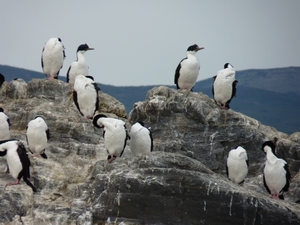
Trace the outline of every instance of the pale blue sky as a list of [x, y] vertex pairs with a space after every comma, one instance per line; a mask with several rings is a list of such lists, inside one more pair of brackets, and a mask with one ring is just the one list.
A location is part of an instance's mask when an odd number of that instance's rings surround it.
[[0, 0], [0, 29], [1, 33], [0, 52], [0, 64], [19, 67], [41, 72], [40, 57], [44, 43], [51, 37], [60, 37], [66, 49], [66, 58], [60, 74], [65, 76], [69, 66], [76, 58], [76, 48], [83, 42], [96, 49], [85, 54], [87, 62], [90, 68], [90, 73], [99, 83], [122, 86], [135, 85], [144, 85], [173, 84], [175, 70], [180, 60], [186, 56], [186, 48], [195, 43], [206, 49], [199, 51], [196, 55], [200, 61], [201, 67], [198, 81], [214, 76], [223, 66], [224, 62], [230, 62], [236, 70], [300, 66], [300, 0], [266, 0], [262, 1], [256, 0], [237, 1], [233, 0], [196, 1], [157, 0], [145, 1], [139, 0], [123, 1], [79, 1], [69, 0], [60, 1], [56, 0], [48, 1], [14, 1]]

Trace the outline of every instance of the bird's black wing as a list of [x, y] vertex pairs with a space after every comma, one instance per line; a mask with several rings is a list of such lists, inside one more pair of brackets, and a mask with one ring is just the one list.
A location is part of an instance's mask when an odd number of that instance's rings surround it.
[[66, 76], [66, 80], [67, 78], [66, 82], [69, 83], [69, 74], [71, 69], [71, 65], [68, 70]]
[[46, 135], [48, 141], [50, 138], [50, 132], [48, 128], [45, 132], [46, 132]]
[[149, 134], [151, 141], [151, 148], [150, 150], [152, 153], [153, 149], [153, 138], [151, 130], [149, 130]]
[[175, 71], [174, 84], [176, 84], [178, 90], [179, 89], [181, 88], [178, 86], [178, 80], [180, 75], [181, 63], [183, 60], [188, 59], [186, 58], [185, 58], [181, 60], [177, 67]]
[[77, 92], [75, 91], [73, 91], [73, 99], [76, 106], [81, 115], [83, 116], [83, 115], [80, 110], [79, 105], [77, 101]]
[[42, 69], [44, 69], [43, 56], [44, 49], [43, 47], [41, 59], [41, 63]]
[[236, 79], [232, 84], [232, 94], [231, 99], [236, 96], [237, 85], [238, 81]]
[[128, 137], [127, 139], [128, 135], [127, 134], [127, 129], [125, 124], [124, 127], [126, 134], [124, 142], [124, 144], [122, 152], [120, 153], [120, 157], [121, 157], [125, 149]]
[[227, 162], [226, 163], [226, 174], [229, 179], [229, 172]]
[[288, 191], [290, 183], [291, 175], [290, 173], [288, 164], [285, 164], [284, 168], [286, 172], [286, 183], [282, 190], [286, 192]]
[[97, 110], [98, 112], [99, 106], [99, 100], [98, 91], [100, 91], [100, 87], [99, 89], [96, 83], [93, 83], [94, 87], [96, 91], [96, 98], [95, 109], [94, 114]]
[[214, 77], [213, 75], [213, 80], [212, 91], [213, 97], [214, 95], [214, 83], [216, 79], [217, 75], [215, 75]]

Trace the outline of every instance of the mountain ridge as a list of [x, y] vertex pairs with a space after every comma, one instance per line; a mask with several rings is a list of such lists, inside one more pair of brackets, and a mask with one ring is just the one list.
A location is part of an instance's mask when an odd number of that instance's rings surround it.
[[[232, 109], [254, 118], [283, 132], [290, 134], [300, 130], [300, 119], [298, 115], [300, 111], [300, 86], [300, 67], [288, 67], [284, 68], [264, 69], [251, 69], [236, 72], [236, 78], [238, 81], [237, 92], [237, 96], [232, 100], [230, 105]], [[161, 85], [129, 86], [117, 86], [97, 83], [102, 91], [114, 97], [124, 104], [128, 115], [133, 108], [135, 103], [144, 100], [147, 93], [152, 88]], [[17, 78], [21, 78], [27, 82], [34, 78], [45, 78], [44, 74], [39, 72], [4, 65], [0, 65], [0, 72], [5, 76], [7, 81]], [[201, 92], [213, 98], [211, 90], [213, 79], [208, 78], [197, 82], [194, 88], [194, 92]], [[66, 81], [66, 77], [60, 75], [59, 80]], [[175, 85], [163, 85], [175, 89]]]

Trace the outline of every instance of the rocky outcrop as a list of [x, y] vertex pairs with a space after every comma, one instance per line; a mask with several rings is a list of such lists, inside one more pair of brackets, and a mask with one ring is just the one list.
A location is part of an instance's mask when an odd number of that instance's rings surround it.
[[[22, 180], [20, 185], [4, 188], [6, 183], [13, 179], [5, 173], [6, 163], [4, 158], [0, 158], [0, 224], [221, 224], [260, 224], [275, 223], [300, 224], [300, 206], [294, 202], [299, 201], [300, 134], [296, 133], [289, 136], [246, 116], [231, 110], [226, 111], [220, 110], [210, 98], [203, 94], [175, 90], [165, 87], [156, 87], [149, 91], [144, 102], [137, 102], [127, 121], [124, 106], [114, 98], [100, 91], [100, 112], [125, 120], [129, 124], [141, 119], [152, 129], [154, 140], [154, 152], [148, 155], [132, 157], [128, 145], [123, 156], [109, 165], [106, 161], [107, 156], [102, 135], [102, 129], [95, 128], [90, 121], [82, 119], [72, 100], [72, 86], [61, 81], [33, 80], [27, 84], [22, 80], [15, 80], [9, 83], [5, 82], [0, 90], [0, 105], [10, 117], [12, 125], [11, 129], [12, 137], [25, 141], [25, 130], [28, 122], [37, 115], [42, 115], [48, 125], [51, 135], [49, 146], [46, 150], [48, 159], [30, 157], [32, 165], [30, 179], [38, 189], [36, 194]], [[277, 153], [289, 162], [293, 178], [289, 192], [285, 194], [285, 201], [278, 201], [270, 199], [262, 184], [262, 169], [265, 155], [259, 148], [264, 140], [277, 138]], [[235, 185], [225, 177], [225, 161], [228, 151], [239, 144], [247, 150], [250, 161], [250, 170], [243, 187]]]

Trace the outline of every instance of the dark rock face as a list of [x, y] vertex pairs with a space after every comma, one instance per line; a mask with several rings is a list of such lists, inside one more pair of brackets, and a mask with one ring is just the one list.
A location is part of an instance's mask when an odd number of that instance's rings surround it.
[[[10, 118], [12, 138], [18, 138], [24, 142], [27, 123], [37, 115], [43, 116], [50, 130], [51, 138], [46, 152], [48, 159], [30, 157], [32, 165], [30, 179], [39, 191], [35, 193], [22, 181], [18, 186], [3, 187], [12, 180], [10, 174], [5, 174], [6, 162], [4, 158], [0, 157], [0, 224], [218, 224], [292, 224], [300, 224], [300, 206], [296, 202], [300, 200], [299, 184], [300, 152], [300, 132], [289, 136], [246, 116], [231, 110], [223, 111], [216, 107], [214, 101], [201, 93], [179, 91], [165, 87], [158, 87], [149, 91], [145, 101], [137, 103], [129, 116], [130, 123], [141, 120], [152, 129], [154, 140], [154, 152], [148, 155], [132, 157], [128, 145], [125, 149], [124, 155], [110, 164], [106, 163], [107, 154], [102, 136], [102, 129], [96, 129], [89, 120], [80, 120], [80, 114], [73, 103], [71, 86], [61, 81], [33, 80], [27, 84], [21, 80], [15, 80], [9, 83], [4, 82], [0, 90], [0, 106]], [[288, 161], [293, 177], [289, 193], [285, 193], [285, 201], [278, 201], [270, 199], [262, 183], [262, 171], [265, 155], [260, 149], [263, 141], [277, 139], [277, 155]], [[225, 162], [228, 152], [238, 145], [243, 146], [247, 151], [250, 162], [250, 170], [243, 186], [233, 184], [225, 177]], [[100, 107], [99, 111], [126, 120], [125, 108], [119, 101], [100, 91]]]

